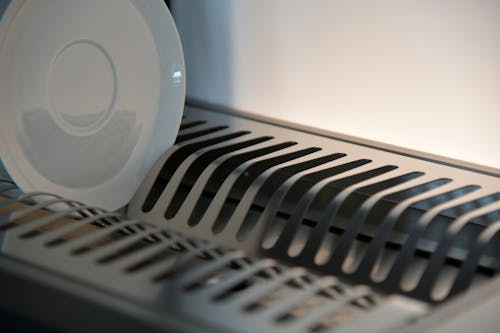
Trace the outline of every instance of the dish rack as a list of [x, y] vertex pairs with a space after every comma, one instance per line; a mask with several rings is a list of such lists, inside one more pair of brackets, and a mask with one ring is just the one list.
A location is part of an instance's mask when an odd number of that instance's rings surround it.
[[[126, 214], [105, 211], [44, 193], [21, 194], [9, 180], [0, 184], [0, 278], [1, 306], [12, 316], [22, 316], [35, 326], [85, 332], [100, 327], [133, 331], [146, 329], [150, 331], [286, 332], [409, 332], [442, 331], [480, 320], [474, 309], [480, 309], [488, 324], [495, 325], [494, 312], [500, 302], [500, 282], [496, 274], [500, 266], [500, 178], [493, 172], [434, 160], [353, 141], [347, 138], [231, 111], [216, 111], [191, 105], [186, 110], [176, 143], [155, 165], [127, 209]], [[40, 298], [51, 300], [50, 310]], [[63, 315], [70, 307], [73, 314], [70, 318]]]

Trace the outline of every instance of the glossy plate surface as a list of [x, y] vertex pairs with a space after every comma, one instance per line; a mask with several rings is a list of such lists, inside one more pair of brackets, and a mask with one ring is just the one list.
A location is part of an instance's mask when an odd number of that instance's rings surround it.
[[2, 18], [0, 28], [0, 155], [11, 176], [24, 191], [47, 191], [69, 198], [113, 210], [126, 205], [155, 160], [173, 144], [181, 118], [185, 91], [184, 66], [181, 46], [174, 23], [163, 1], [155, 0], [68, 1], [64, 0], [39, 1], [22, 0], [11, 2]]

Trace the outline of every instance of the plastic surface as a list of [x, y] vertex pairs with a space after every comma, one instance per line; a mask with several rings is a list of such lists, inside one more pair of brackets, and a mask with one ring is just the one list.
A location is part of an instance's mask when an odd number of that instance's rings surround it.
[[5, 166], [13, 178], [24, 191], [47, 191], [88, 204], [115, 210], [127, 204], [151, 166], [161, 154], [171, 146], [176, 136], [182, 113], [185, 89], [183, 55], [175, 26], [163, 0], [122, 0], [100, 1], [57, 0], [49, 1], [12, 1], [2, 18], [0, 33], [0, 154]]

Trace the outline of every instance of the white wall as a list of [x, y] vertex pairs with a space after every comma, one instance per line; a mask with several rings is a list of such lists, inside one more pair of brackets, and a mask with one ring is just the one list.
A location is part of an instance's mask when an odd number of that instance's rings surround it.
[[173, 8], [185, 48], [189, 97], [269, 116], [414, 149], [500, 168], [500, 0], [385, 0], [302, 0], [173, 0]]

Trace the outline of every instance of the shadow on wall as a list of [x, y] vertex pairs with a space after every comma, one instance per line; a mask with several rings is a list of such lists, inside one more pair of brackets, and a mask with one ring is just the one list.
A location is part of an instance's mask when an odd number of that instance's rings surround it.
[[[9, 4], [10, 1], [6, 0], [0, 0], [0, 21], [2, 17]], [[10, 178], [4, 167], [0, 155], [0, 179], [5, 178]]]
[[[215, 104], [219, 101], [232, 95], [232, 77], [231, 68], [233, 68], [231, 61], [232, 39], [233, 4], [227, 1], [170, 0], [169, 6], [177, 26], [183, 47], [186, 67], [186, 98], [193, 98], [197, 96], [209, 96], [209, 99], [203, 101]], [[224, 58], [225, 61], [216, 61]]]
[[4, 167], [2, 162], [0, 158], [0, 179], [10, 179], [10, 178], [8, 174]]

